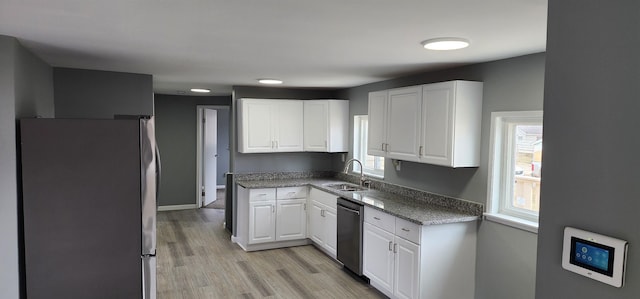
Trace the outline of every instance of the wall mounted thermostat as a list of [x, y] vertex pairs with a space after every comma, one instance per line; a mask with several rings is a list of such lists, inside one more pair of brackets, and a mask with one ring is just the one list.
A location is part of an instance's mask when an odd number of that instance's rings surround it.
[[628, 242], [626, 241], [570, 227], [565, 227], [562, 257], [562, 267], [565, 269], [616, 287], [622, 287], [624, 283], [624, 279]]

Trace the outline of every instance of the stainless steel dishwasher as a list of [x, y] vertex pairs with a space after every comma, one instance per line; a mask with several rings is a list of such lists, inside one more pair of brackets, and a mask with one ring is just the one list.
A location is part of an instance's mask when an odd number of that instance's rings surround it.
[[362, 275], [362, 253], [363, 245], [362, 241], [363, 229], [364, 209], [363, 205], [353, 202], [343, 198], [338, 198], [337, 203], [337, 259], [343, 263], [344, 267], [361, 277]]

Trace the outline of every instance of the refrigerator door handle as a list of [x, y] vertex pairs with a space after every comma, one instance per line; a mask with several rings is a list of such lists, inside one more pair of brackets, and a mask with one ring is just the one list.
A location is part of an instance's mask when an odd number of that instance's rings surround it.
[[157, 286], [156, 277], [156, 255], [142, 255], [142, 283], [143, 299], [156, 299]]
[[156, 157], [156, 174], [157, 172], [156, 179], [156, 208], [158, 205], [158, 200], [157, 200], [159, 193], [160, 185], [162, 174], [162, 167], [161, 156], [159, 148], [156, 142], [155, 148], [156, 152], [155, 151]]
[[156, 251], [156, 226], [158, 175], [158, 162], [157, 146], [155, 137], [154, 118], [152, 115], [149, 119], [140, 119], [140, 134], [141, 188], [142, 228], [142, 255], [150, 254], [154, 255]]

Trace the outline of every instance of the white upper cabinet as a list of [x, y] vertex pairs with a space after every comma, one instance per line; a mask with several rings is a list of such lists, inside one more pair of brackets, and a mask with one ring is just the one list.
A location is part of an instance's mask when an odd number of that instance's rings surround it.
[[345, 100], [306, 100], [304, 103], [304, 151], [319, 152], [348, 152], [349, 107], [349, 103]]
[[302, 101], [296, 100], [247, 99], [240, 99], [238, 104], [239, 148], [239, 152], [244, 153], [279, 152], [294, 152], [303, 150], [303, 116], [304, 110]]
[[446, 82], [407, 87], [369, 93], [369, 111], [368, 154], [402, 160], [433, 164], [451, 167], [479, 167], [479, 157], [481, 129], [482, 101], [482, 82], [458, 81]]
[[388, 90], [387, 119], [387, 130], [386, 134], [387, 144], [385, 147], [387, 157], [395, 159], [410, 161], [418, 161], [419, 157], [421, 114], [422, 98], [422, 88], [419, 86]]
[[421, 122], [422, 86], [414, 86], [369, 93], [369, 100], [368, 155], [383, 156], [395, 159], [411, 161], [419, 161], [420, 131]]
[[440, 83], [424, 85], [422, 95], [422, 128], [420, 158], [421, 162], [452, 167], [479, 167], [480, 150], [483, 84], [479, 82], [463, 81], [451, 81]]
[[385, 156], [386, 132], [387, 132], [386, 123], [387, 101], [388, 91], [369, 92], [368, 115], [368, 137], [367, 152], [369, 155], [380, 156]]
[[282, 101], [277, 101], [275, 105], [276, 113], [273, 114], [276, 118], [275, 134], [275, 151], [280, 152], [295, 152], [303, 150], [303, 141], [304, 123], [303, 119], [304, 111], [304, 107], [302, 102], [297, 100], [286, 100]]

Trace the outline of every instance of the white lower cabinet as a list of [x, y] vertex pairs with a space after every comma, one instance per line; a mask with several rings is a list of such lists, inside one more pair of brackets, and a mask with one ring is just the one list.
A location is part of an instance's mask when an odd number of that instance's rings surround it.
[[277, 215], [275, 229], [276, 237], [276, 241], [294, 240], [306, 238], [306, 224], [307, 220], [306, 213], [306, 198], [304, 199], [277, 200]]
[[276, 200], [271, 201], [250, 202], [249, 221], [249, 239], [247, 243], [252, 244], [268, 242], [273, 242], [276, 238], [276, 217], [275, 210]]
[[365, 207], [365, 219], [363, 237], [363, 274], [370, 279], [371, 285], [391, 298], [415, 298], [460, 299], [473, 298], [475, 286], [475, 263], [477, 222], [469, 222], [423, 226], [393, 216], [369, 207]]
[[391, 233], [365, 222], [364, 224], [363, 237], [363, 274], [368, 277], [373, 285], [382, 292], [390, 296], [393, 292], [394, 276], [394, 262], [395, 256], [392, 251], [394, 239], [394, 235]]
[[337, 212], [336, 208], [337, 200], [337, 196], [319, 190], [311, 187], [309, 195], [309, 205], [310, 207], [308, 217], [309, 238], [313, 241], [316, 246], [335, 259], [337, 254]]
[[399, 237], [395, 237], [394, 241], [395, 265], [394, 294], [399, 298], [418, 298], [419, 273], [420, 257], [420, 246], [416, 244]]
[[237, 227], [237, 233], [234, 239], [243, 249], [249, 251], [307, 244], [307, 191], [307, 187], [266, 188], [258, 189], [249, 189], [238, 187], [238, 203], [236, 214], [238, 218]]

